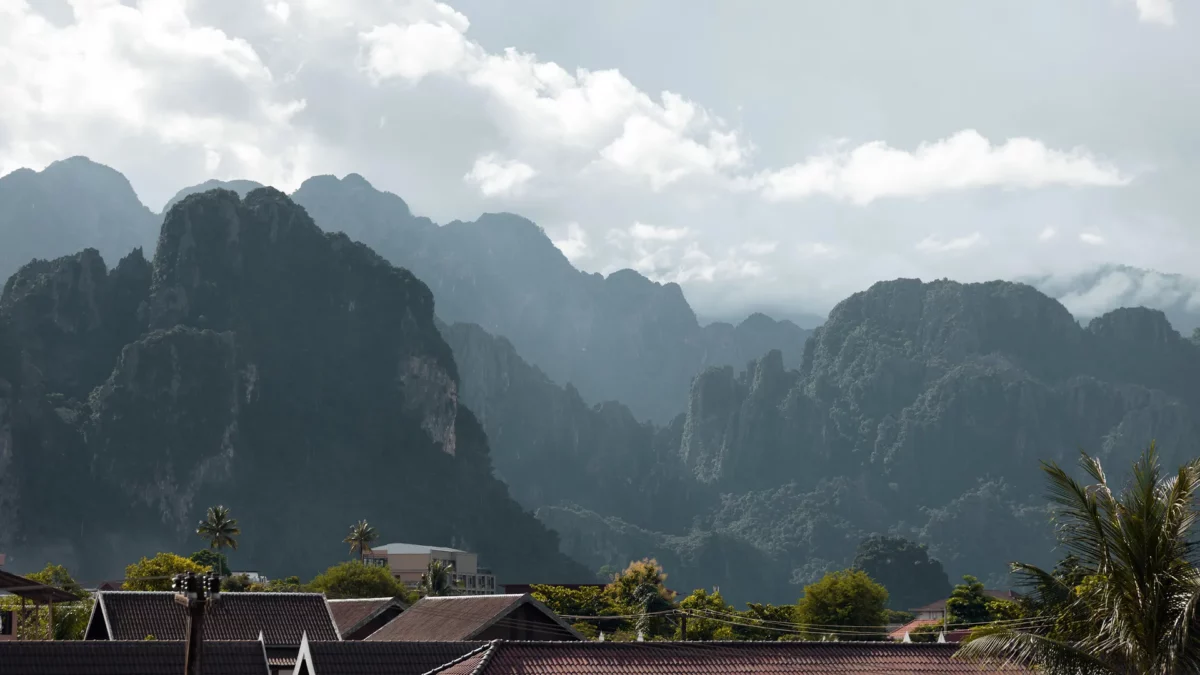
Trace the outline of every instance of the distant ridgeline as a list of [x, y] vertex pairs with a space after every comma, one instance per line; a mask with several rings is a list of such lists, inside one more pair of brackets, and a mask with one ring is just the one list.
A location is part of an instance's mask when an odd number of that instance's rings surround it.
[[[439, 227], [357, 176], [312, 178], [290, 198], [246, 181], [183, 190], [163, 222], [153, 262], [131, 247], [152, 240], [127, 181], [105, 168], [78, 159], [0, 179], [0, 244], [46, 227], [59, 241], [24, 245], [25, 257], [56, 257], [90, 245], [126, 256], [110, 270], [95, 250], [26, 265], [11, 278], [0, 301], [0, 550], [32, 552], [107, 575], [133, 558], [184, 542], [205, 507], [221, 501], [234, 509], [247, 536], [237, 554], [270, 574], [309, 575], [346, 553], [340, 541], [346, 524], [365, 517], [391, 538], [475, 549], [503, 582], [590, 581], [597, 569], [657, 556], [677, 589], [720, 587], [727, 600], [794, 603], [804, 583], [849, 564], [860, 541], [871, 533], [889, 533], [927, 544], [953, 579], [968, 573], [1003, 588], [1008, 561], [1054, 562], [1039, 460], [1071, 462], [1080, 447], [1100, 456], [1111, 471], [1121, 471], [1150, 439], [1157, 439], [1168, 467], [1200, 452], [1200, 348], [1179, 336], [1159, 311], [1123, 308], [1080, 326], [1058, 302], [1023, 284], [889, 281], [842, 301], [810, 339], [796, 325], [756, 315], [738, 325], [700, 326], [676, 285], [658, 285], [628, 270], [605, 278], [576, 271], [535, 224], [505, 213]], [[92, 228], [120, 222], [126, 239], [98, 241]], [[23, 206], [7, 186], [14, 176], [37, 203]], [[225, 185], [238, 191], [195, 193]]]

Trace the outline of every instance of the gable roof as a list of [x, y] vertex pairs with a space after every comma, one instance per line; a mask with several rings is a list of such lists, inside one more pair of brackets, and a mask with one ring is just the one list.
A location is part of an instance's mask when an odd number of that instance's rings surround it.
[[[0, 641], [0, 662], [4, 675], [178, 675], [184, 669], [186, 644], [181, 642], [136, 641]], [[212, 641], [203, 643], [202, 675], [270, 675], [264, 645], [257, 641]]]
[[378, 617], [390, 608], [395, 608], [402, 611], [407, 608], [406, 604], [395, 598], [386, 597], [382, 598], [332, 599], [327, 601], [336, 626], [344, 640], [365, 624]]
[[[340, 637], [324, 596], [311, 593], [271, 593], [231, 592], [222, 594], [206, 615], [204, 634], [205, 640], [257, 640], [261, 634], [267, 646], [298, 646], [305, 633], [321, 640], [338, 641]], [[186, 609], [174, 601], [174, 592], [105, 591], [96, 594], [96, 602], [85, 634], [89, 639], [142, 640], [151, 634], [158, 640], [186, 640]]]
[[[477, 595], [434, 597], [425, 597], [366, 639], [370, 641], [460, 641], [474, 639], [486, 629], [494, 625], [518, 625], [517, 620], [505, 617], [523, 605], [531, 605], [544, 614], [557, 629], [550, 628], [547, 638], [583, 640], [581, 636], [555, 613], [528, 594], [514, 595]], [[519, 621], [524, 626], [529, 621]]]
[[383, 672], [389, 675], [422, 675], [457, 660], [489, 644], [485, 642], [366, 642], [354, 641], [332, 642], [310, 642], [305, 639], [300, 648], [296, 663], [307, 662], [307, 675], [378, 675]]
[[951, 659], [959, 645], [949, 644], [903, 644], [888, 642], [554, 642], [510, 642], [498, 640], [434, 671], [428, 675], [624, 675], [727, 675], [731, 673], [766, 675], [791, 675], [799, 672], [808, 675], [876, 675], [880, 674], [981, 675], [988, 673], [1029, 673], [1016, 665], [988, 667], [978, 663]]
[[39, 603], [52, 603], [78, 601], [80, 598], [69, 592], [20, 576], [0, 570], [0, 592], [6, 592]]

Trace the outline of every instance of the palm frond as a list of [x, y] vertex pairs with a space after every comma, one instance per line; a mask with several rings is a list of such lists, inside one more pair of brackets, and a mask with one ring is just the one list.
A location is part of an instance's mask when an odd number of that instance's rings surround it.
[[1027, 667], [1036, 666], [1049, 675], [1123, 675], [1121, 671], [1113, 669], [1105, 662], [1072, 645], [1031, 633], [1008, 631], [1001, 631], [981, 636], [964, 644], [955, 654], [953, 658], [971, 661], [992, 667], [1016, 665]]

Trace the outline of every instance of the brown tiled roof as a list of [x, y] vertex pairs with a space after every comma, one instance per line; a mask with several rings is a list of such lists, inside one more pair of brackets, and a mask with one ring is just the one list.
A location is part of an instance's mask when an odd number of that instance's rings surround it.
[[[483, 642], [367, 642], [346, 641], [342, 642], [307, 642], [310, 675], [376, 675], [383, 673], [390, 675], [422, 675], [461, 658], [465, 655], [488, 645]], [[300, 658], [307, 658], [302, 647]]]
[[936, 625], [944, 623], [942, 619], [916, 619], [904, 625], [889, 633], [889, 638], [896, 640], [902, 640], [905, 634], [914, 632], [918, 628], [929, 625]]
[[329, 608], [339, 632], [344, 639], [361, 626], [379, 615], [390, 607], [405, 608], [405, 604], [394, 598], [371, 598], [367, 599], [334, 599], [328, 600]]
[[1028, 673], [1015, 666], [987, 667], [977, 663], [952, 659], [958, 644], [903, 644], [888, 642], [659, 642], [627, 643], [599, 642], [495, 642], [430, 674], [445, 675], [726, 675], [734, 673], [765, 675], [834, 675], [905, 675], [918, 673], [932, 675], [985, 675], [989, 673]]
[[[305, 632], [311, 639], [336, 641], [340, 638], [324, 596], [310, 593], [261, 593], [239, 592], [222, 594], [206, 615], [204, 637], [209, 640], [257, 640], [261, 631], [266, 646], [298, 646]], [[170, 592], [145, 592], [111, 591], [98, 593], [90, 623], [103, 622], [108, 638], [114, 640], [142, 640], [151, 635], [158, 640], [185, 640], [186, 609], [174, 601], [174, 594]], [[94, 635], [89, 623], [88, 636]]]
[[[0, 641], [0, 671], [5, 675], [180, 675], [185, 666], [185, 644], [180, 642], [135, 641]], [[269, 675], [267, 660], [262, 643], [257, 641], [219, 642], [204, 642], [201, 666], [203, 675]]]
[[491, 595], [425, 597], [366, 639], [372, 641], [458, 641], [475, 639], [484, 630], [494, 625], [526, 626], [529, 621], [505, 618], [521, 605], [532, 605], [542, 612], [560, 628], [550, 629], [556, 633], [561, 629], [561, 635], [547, 635], [552, 639], [581, 639], [575, 631], [550, 610], [527, 594]]

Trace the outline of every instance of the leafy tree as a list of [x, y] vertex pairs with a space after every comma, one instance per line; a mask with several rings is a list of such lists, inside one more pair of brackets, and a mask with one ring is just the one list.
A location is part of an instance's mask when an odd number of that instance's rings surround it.
[[956, 586], [952, 592], [947, 603], [948, 622], [952, 624], [980, 624], [993, 620], [988, 605], [993, 599], [986, 594], [984, 585], [975, 577], [967, 575], [963, 577], [964, 583]]
[[[878, 640], [885, 636], [887, 591], [884, 587], [874, 581], [864, 571], [851, 569], [827, 574], [822, 580], [805, 587], [803, 597], [797, 604], [796, 621], [811, 637], [818, 638], [824, 634], [831, 633], [843, 640]], [[841, 631], [836, 628], [845, 626]]]
[[738, 639], [771, 641], [780, 639], [798, 629], [795, 623], [796, 605], [777, 605], [754, 603], [747, 603], [747, 609], [739, 613], [738, 625], [733, 627], [733, 632]]
[[916, 615], [911, 612], [888, 609], [886, 612], [886, 623], [891, 624], [905, 624], [914, 620]]
[[940, 561], [930, 558], [926, 547], [901, 537], [872, 535], [860, 543], [852, 567], [866, 572], [871, 578], [885, 587], [889, 594], [888, 608], [898, 610], [909, 610], [947, 597], [951, 590], [951, 585]]
[[246, 590], [256, 592], [304, 592], [308, 590], [301, 582], [298, 576], [290, 576], [282, 579], [271, 579], [265, 583], [252, 583]]
[[236, 551], [238, 546], [236, 537], [240, 535], [240, 530], [237, 525], [237, 520], [231, 517], [230, 511], [227, 507], [219, 505], [208, 508], [205, 520], [201, 521], [196, 530], [197, 534], [209, 542], [209, 548], [218, 551], [228, 548]]
[[210, 549], [206, 549], [195, 552], [189, 558], [189, 559], [212, 570], [216, 571], [224, 577], [228, 577], [232, 574], [228, 565], [227, 559], [225, 555]]
[[364, 558], [365, 554], [371, 550], [371, 546], [379, 537], [377, 531], [365, 520], [361, 520], [350, 527], [350, 532], [343, 542], [349, 544], [351, 553], [357, 552], [361, 562]]
[[1197, 671], [1200, 666], [1200, 645], [1195, 636], [1200, 604], [1200, 576], [1195, 563], [1196, 498], [1200, 492], [1200, 459], [1190, 461], [1173, 474], [1165, 474], [1160, 468], [1156, 446], [1152, 443], [1133, 466], [1130, 482], [1119, 491], [1111, 487], [1099, 460], [1082, 453], [1079, 465], [1095, 483], [1083, 485], [1054, 463], [1044, 463], [1061, 544], [1074, 558], [1069, 575], [1082, 578], [1077, 586], [1068, 587], [1061, 575], [1018, 562], [1013, 568], [1035, 595], [1050, 590], [1037, 604], [1061, 611], [1051, 626], [1024, 630], [1000, 629], [972, 640], [960, 652], [961, 658], [998, 658], [1031, 664], [1046, 673], [1094, 673], [1171, 675]]
[[644, 559], [632, 562], [623, 572], [616, 575], [610, 583], [605, 587], [604, 594], [608, 600], [627, 614], [639, 614], [636, 630], [641, 631], [647, 638], [668, 633], [667, 622], [658, 614], [674, 607], [675, 593], [665, 587], [666, 574], [655, 559]]
[[329, 598], [357, 598], [402, 597], [407, 595], [407, 589], [386, 568], [368, 565], [360, 561], [349, 561], [331, 567], [313, 579], [307, 586], [313, 591], [323, 593]]
[[575, 589], [550, 585], [533, 585], [531, 595], [557, 614], [567, 616], [601, 616], [605, 614], [618, 614], [604, 596], [603, 588], [594, 586]]
[[251, 590], [252, 584], [248, 575], [243, 574], [233, 575], [223, 578], [221, 587], [223, 592], [245, 592]]
[[460, 580], [457, 584], [454, 580], [454, 565], [442, 560], [434, 559], [429, 562], [426, 572], [422, 574], [418, 589], [419, 593], [424, 596], [433, 597], [452, 595], [457, 587], [462, 585]]
[[173, 577], [178, 574], [192, 572], [199, 574], [210, 571], [210, 568], [178, 555], [171, 553], [160, 552], [153, 558], [142, 558], [139, 562], [126, 566], [125, 580], [122, 586], [123, 590], [146, 591], [166, 591], [171, 589]]
[[[706, 641], [717, 639], [726, 634], [732, 637], [730, 624], [735, 622], [733, 607], [725, 603], [719, 591], [709, 592], [704, 589], [697, 589], [679, 602], [679, 609], [687, 615], [687, 640]], [[675, 634], [676, 639], [682, 639], [682, 625], [678, 625]], [[726, 627], [730, 630], [720, 630]]]

